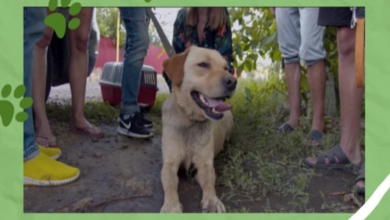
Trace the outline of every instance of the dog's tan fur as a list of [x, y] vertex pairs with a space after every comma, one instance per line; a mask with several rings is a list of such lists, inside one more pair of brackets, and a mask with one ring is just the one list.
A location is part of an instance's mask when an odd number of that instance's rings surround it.
[[[233, 117], [230, 110], [224, 112], [223, 118], [217, 121], [209, 119], [198, 105], [194, 101], [190, 95], [191, 90], [195, 90], [209, 97], [214, 97], [227, 96], [227, 91], [222, 82], [224, 77], [228, 77], [236, 83], [236, 79], [227, 72], [227, 63], [223, 57], [216, 51], [192, 46], [183, 53], [165, 61], [163, 65], [166, 73], [172, 81], [173, 87], [172, 93], [162, 106], [162, 147], [163, 165], [161, 176], [164, 192], [164, 203], [160, 212], [182, 212], [182, 206], [180, 202], [177, 190], [179, 180], [177, 174], [180, 167], [188, 170], [192, 164], [197, 171], [196, 178], [202, 189], [203, 195], [201, 206], [203, 212], [225, 212], [225, 207], [216, 194], [215, 187], [215, 183], [216, 177], [213, 162], [215, 157], [223, 148], [224, 141], [228, 139], [233, 126]], [[209, 68], [202, 68], [198, 64], [202, 62], [209, 63]]]

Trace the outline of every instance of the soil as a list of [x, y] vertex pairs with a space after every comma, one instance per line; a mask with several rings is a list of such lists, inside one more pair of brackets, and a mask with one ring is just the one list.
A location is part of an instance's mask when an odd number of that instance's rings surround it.
[[[69, 128], [60, 124], [51, 123], [61, 149], [63, 153], [59, 160], [71, 165], [76, 166], [81, 170], [81, 175], [78, 180], [70, 184], [58, 187], [24, 187], [24, 212], [29, 213], [69, 212], [126, 213], [155, 213], [159, 211], [163, 203], [163, 192], [160, 180], [160, 172], [162, 167], [161, 152], [161, 136], [156, 136], [149, 140], [137, 140], [117, 135], [115, 125], [106, 125], [102, 127], [105, 133], [105, 138], [98, 140], [89, 139], [69, 132]], [[324, 200], [319, 191], [323, 192], [329, 205], [339, 203], [344, 203], [344, 195], [350, 191], [355, 176], [347, 172], [339, 171], [319, 171], [317, 175], [311, 179], [308, 189], [310, 196], [310, 206], [314, 212], [330, 212], [329, 208], [324, 207]], [[216, 186], [217, 192], [226, 206], [231, 210], [240, 210], [244, 207], [251, 212], [278, 212], [283, 211], [283, 207], [291, 200], [291, 196], [283, 197], [272, 195], [268, 196], [270, 207], [265, 200], [257, 201], [246, 201], [243, 196], [228, 197], [224, 188]], [[200, 205], [202, 194], [199, 184], [182, 174], [180, 174], [179, 195], [185, 212], [201, 212]], [[68, 102], [70, 98], [69, 92], [63, 92], [69, 85], [53, 88], [49, 101], [61, 101]], [[100, 90], [95, 83], [88, 82], [87, 100], [99, 100]], [[354, 212], [358, 208], [353, 204], [349, 203], [341, 212]]]
[[[105, 138], [98, 140], [90, 140], [69, 132], [64, 132], [56, 137], [63, 152], [60, 160], [70, 165], [76, 166], [82, 171], [79, 179], [73, 183], [58, 187], [24, 187], [24, 212], [31, 213], [64, 212], [131, 213], [155, 213], [159, 211], [163, 203], [163, 192], [160, 180], [160, 173], [162, 165], [161, 156], [161, 136], [156, 136], [149, 140], [138, 140], [116, 135], [115, 126], [104, 126]], [[308, 190], [310, 197], [311, 205], [316, 212], [323, 212], [322, 207], [324, 201], [319, 192], [320, 190], [327, 194], [327, 200], [329, 204], [341, 202], [344, 194], [350, 191], [350, 184], [354, 176], [348, 172], [337, 171], [333, 172], [320, 172], [317, 176], [312, 178]], [[201, 212], [200, 205], [202, 193], [198, 184], [183, 174], [179, 173], [180, 179], [179, 190], [180, 200], [183, 205], [183, 212]], [[244, 207], [251, 212], [265, 212], [266, 201], [247, 201], [242, 197], [223, 198], [224, 205], [232, 209], [240, 210]], [[272, 195], [268, 197], [273, 210], [283, 210], [283, 208], [291, 198], [283, 198]], [[217, 195], [224, 195], [225, 190], [217, 186]], [[62, 128], [53, 128], [58, 131]]]

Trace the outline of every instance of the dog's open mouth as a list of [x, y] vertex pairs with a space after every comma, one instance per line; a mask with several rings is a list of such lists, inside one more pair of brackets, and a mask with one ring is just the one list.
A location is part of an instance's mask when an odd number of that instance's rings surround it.
[[191, 96], [198, 106], [204, 111], [206, 115], [213, 119], [218, 120], [223, 118], [223, 112], [229, 110], [233, 107], [232, 106], [226, 103], [225, 102], [225, 101], [227, 97], [211, 98], [204, 95], [198, 92], [192, 90], [191, 95]]

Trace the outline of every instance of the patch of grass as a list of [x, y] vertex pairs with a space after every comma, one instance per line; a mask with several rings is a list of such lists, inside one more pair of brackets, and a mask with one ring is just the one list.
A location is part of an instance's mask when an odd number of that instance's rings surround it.
[[[324, 137], [322, 147], [314, 148], [303, 145], [303, 140], [311, 129], [311, 117], [300, 117], [300, 126], [291, 133], [287, 134], [278, 134], [275, 128], [287, 119], [288, 112], [283, 104], [286, 100], [286, 96], [276, 92], [269, 95], [267, 99], [261, 96], [261, 89], [264, 85], [263, 81], [246, 80], [240, 79], [238, 85], [237, 90], [233, 98], [227, 101], [232, 104], [235, 124], [230, 142], [226, 143], [225, 150], [216, 158], [215, 165], [217, 176], [216, 185], [222, 192], [221, 199], [225, 202], [229, 212], [238, 212], [242, 213], [249, 212], [323, 212], [346, 211], [341, 201], [333, 199], [330, 203], [326, 194], [321, 200], [320, 191], [326, 185], [313, 185], [312, 181], [314, 177], [322, 178], [323, 173], [301, 166], [302, 159], [319, 151], [331, 148], [340, 140], [339, 125], [328, 120], [328, 132]], [[119, 107], [114, 107], [101, 102], [87, 102], [85, 109], [85, 115], [91, 122], [97, 125], [115, 125], [119, 111]], [[48, 116], [61, 123], [69, 123], [71, 119], [71, 105], [48, 104], [47, 108]], [[155, 134], [161, 134], [161, 107], [169, 94], [158, 94], [155, 104], [145, 115], [154, 121]], [[353, 182], [335, 176], [335, 192], [340, 185], [347, 185], [349, 189]], [[362, 133], [362, 138], [364, 142], [364, 133]]]
[[[269, 99], [261, 98], [260, 91], [264, 83], [259, 82], [240, 80], [235, 96], [229, 101], [233, 106], [233, 113], [235, 123], [232, 138], [226, 145], [226, 149], [216, 160], [217, 184], [225, 188], [227, 192], [225, 194], [229, 201], [236, 199], [243, 199], [255, 201], [262, 201], [255, 204], [261, 205], [264, 212], [314, 212], [310, 199], [309, 187], [312, 178], [316, 175], [316, 171], [301, 166], [301, 161], [304, 157], [312, 155], [320, 150], [331, 148], [339, 141], [339, 129], [334, 129], [324, 136], [323, 146], [317, 149], [302, 145], [303, 141], [311, 128], [311, 117], [301, 117], [299, 127], [289, 134], [278, 134], [275, 128], [285, 121], [286, 114], [281, 113], [280, 106], [287, 100], [285, 96], [277, 93], [271, 94]], [[282, 201], [278, 201], [276, 205], [271, 207], [269, 197], [286, 198]]]
[[[96, 125], [104, 124], [111, 125], [115, 123], [117, 118], [119, 114], [119, 108], [111, 106], [107, 103], [99, 102], [86, 102], [85, 104], [84, 111], [85, 117], [92, 123]], [[71, 104], [65, 104], [51, 103], [46, 105], [47, 116], [57, 122], [62, 122], [71, 123], [72, 119], [72, 110]]]
[[[102, 125], [116, 125], [116, 119], [119, 115], [120, 110], [120, 106], [112, 106], [108, 103], [100, 102], [86, 102], [84, 109], [84, 113], [86, 118], [93, 124], [97, 126]], [[46, 106], [47, 117], [51, 119], [58, 123], [62, 123], [67, 124], [72, 121], [72, 109], [71, 104], [48, 103]], [[155, 134], [161, 134], [161, 108], [163, 103], [168, 96], [168, 94], [158, 94], [156, 98], [155, 104], [150, 110], [150, 111], [145, 113], [146, 117], [150, 118], [154, 123], [154, 130]]]
[[162, 119], [161, 121], [162, 114], [161, 109], [164, 102], [167, 98], [168, 98], [169, 94], [158, 94], [154, 105], [146, 115], [146, 116], [154, 122], [154, 133], [157, 134], [161, 134], [162, 132]]

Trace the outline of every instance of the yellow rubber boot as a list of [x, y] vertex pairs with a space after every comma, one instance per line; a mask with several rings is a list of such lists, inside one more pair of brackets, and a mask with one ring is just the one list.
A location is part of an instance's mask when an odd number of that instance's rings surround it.
[[40, 145], [38, 145], [40, 152], [46, 155], [54, 160], [56, 160], [60, 157], [62, 153], [60, 149], [58, 148], [48, 147], [44, 147]]
[[65, 164], [52, 159], [48, 156], [40, 152], [37, 156], [25, 162], [24, 163], [24, 185], [50, 186], [63, 185], [75, 181], [79, 177], [80, 173], [79, 169], [74, 167], [69, 166]]

